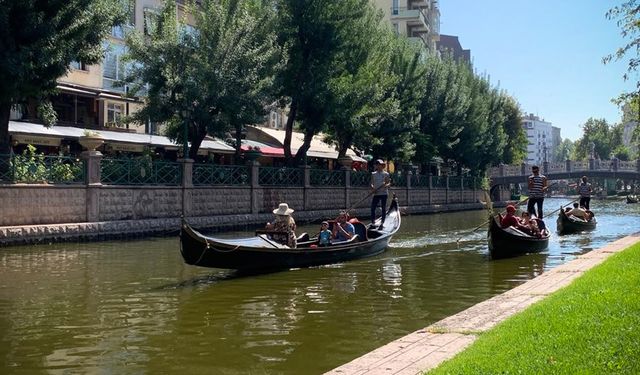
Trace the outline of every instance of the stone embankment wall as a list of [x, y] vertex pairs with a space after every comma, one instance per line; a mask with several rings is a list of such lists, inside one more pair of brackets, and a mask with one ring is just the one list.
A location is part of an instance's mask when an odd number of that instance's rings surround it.
[[[31, 243], [83, 239], [97, 239], [140, 235], [177, 233], [180, 225], [180, 218], [183, 214], [196, 227], [229, 229], [246, 228], [264, 223], [272, 218], [271, 211], [281, 202], [286, 202], [296, 210], [294, 217], [301, 223], [335, 216], [339, 209], [352, 208], [360, 217], [368, 218], [369, 210], [368, 189], [359, 187], [200, 187], [100, 186], [15, 185], [0, 186], [0, 244]], [[481, 209], [484, 194], [481, 190], [406, 188], [400, 187], [390, 189], [396, 195], [405, 214], [413, 214], [475, 209]]]

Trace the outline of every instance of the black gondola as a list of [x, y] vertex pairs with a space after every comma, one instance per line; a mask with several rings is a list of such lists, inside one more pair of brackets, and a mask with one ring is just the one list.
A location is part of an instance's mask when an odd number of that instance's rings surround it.
[[495, 215], [490, 221], [488, 233], [488, 242], [490, 254], [493, 259], [506, 258], [520, 255], [528, 253], [540, 252], [548, 247], [549, 239], [550, 235], [545, 228], [544, 235], [540, 237], [529, 235], [513, 227], [503, 228], [500, 225], [500, 215]]
[[577, 233], [577, 232], [593, 230], [596, 228], [597, 221], [594, 216], [590, 221], [585, 221], [580, 219], [574, 218], [567, 216], [563, 209], [560, 209], [559, 214], [557, 221], [557, 230], [559, 234], [564, 234]]
[[337, 243], [324, 247], [317, 247], [317, 241], [313, 239], [298, 243], [297, 248], [290, 248], [272, 241], [265, 232], [252, 237], [237, 239], [223, 239], [204, 236], [193, 228], [183, 219], [180, 237], [181, 243], [181, 254], [187, 264], [204, 267], [230, 269], [249, 271], [277, 270], [313, 266], [336, 263], [377, 255], [385, 251], [392, 237], [399, 230], [401, 219], [397, 199], [394, 198], [388, 211], [382, 228], [380, 228], [380, 218], [376, 221], [374, 229], [368, 228], [362, 223], [354, 223], [356, 235], [348, 241]]

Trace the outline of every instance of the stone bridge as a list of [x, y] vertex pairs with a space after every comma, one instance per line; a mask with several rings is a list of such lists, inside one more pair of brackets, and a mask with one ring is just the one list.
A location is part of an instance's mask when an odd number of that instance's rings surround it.
[[[564, 162], [545, 162], [540, 165], [541, 171], [549, 180], [560, 180], [565, 179], [578, 180], [581, 176], [605, 178], [620, 179], [628, 181], [635, 180], [640, 180], [640, 160], [628, 161], [622, 161], [617, 159], [607, 160], [592, 159], [583, 161], [575, 161], [567, 160]], [[522, 183], [527, 183], [527, 177], [531, 175], [531, 164], [522, 164], [518, 165], [500, 165], [489, 170], [490, 183], [492, 187], [502, 186], [511, 184]]]

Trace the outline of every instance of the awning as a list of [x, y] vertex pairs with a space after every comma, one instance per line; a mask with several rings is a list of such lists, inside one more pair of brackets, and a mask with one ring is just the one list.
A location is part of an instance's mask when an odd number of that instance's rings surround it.
[[[135, 148], [136, 145], [141, 147], [148, 146], [164, 147], [168, 149], [178, 149], [182, 146], [173, 142], [168, 138], [164, 136], [137, 133], [119, 132], [104, 130], [92, 130], [101, 135], [104, 139], [106, 144], [114, 145], [112, 147], [130, 147]], [[16, 135], [37, 136], [44, 136], [48, 138], [65, 138], [76, 139], [84, 135], [85, 129], [63, 126], [55, 126], [48, 128], [40, 124], [25, 122], [9, 121], [9, 132], [14, 138]], [[236, 151], [232, 147], [219, 140], [204, 140], [201, 145], [200, 149], [207, 152], [228, 154], [232, 154]]]
[[[338, 159], [338, 153], [335, 146], [329, 144], [324, 141], [325, 136], [321, 134], [314, 136], [307, 154], [308, 157], [315, 157], [329, 159]], [[257, 141], [266, 141], [283, 148], [286, 132], [283, 130], [279, 130], [271, 128], [251, 126], [250, 125], [248, 135], [254, 135]], [[292, 153], [296, 153], [299, 148], [304, 144], [304, 134], [299, 132], [293, 132], [291, 142]], [[362, 162], [367, 162], [366, 160], [356, 155], [354, 151], [349, 149], [346, 155], [350, 157], [355, 161]]]
[[255, 141], [247, 140], [242, 140], [241, 151], [248, 151], [250, 146], [252, 148], [258, 147], [264, 156], [279, 157], [284, 157], [284, 149], [279, 147], [274, 147], [270, 145], [263, 143]]

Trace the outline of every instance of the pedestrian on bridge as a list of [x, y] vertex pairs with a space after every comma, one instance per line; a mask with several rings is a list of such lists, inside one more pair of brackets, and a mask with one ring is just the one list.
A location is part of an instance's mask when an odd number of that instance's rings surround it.
[[[527, 210], [531, 215], [535, 215], [537, 218], [542, 219], [543, 217], [543, 209], [544, 195], [547, 188], [547, 177], [539, 173], [539, 166], [535, 165], [532, 168], [532, 175], [528, 179], [529, 198], [528, 201]], [[534, 206], [537, 206], [537, 215], [536, 212]]]
[[577, 186], [578, 193], [580, 197], [579, 206], [583, 207], [587, 210], [591, 209], [589, 206], [592, 192], [592, 188], [591, 184], [587, 182], [587, 177], [583, 176], [581, 179], [581, 183]]

